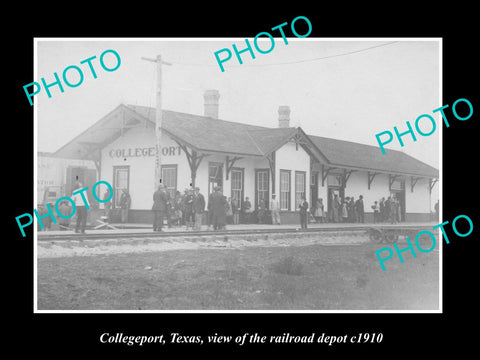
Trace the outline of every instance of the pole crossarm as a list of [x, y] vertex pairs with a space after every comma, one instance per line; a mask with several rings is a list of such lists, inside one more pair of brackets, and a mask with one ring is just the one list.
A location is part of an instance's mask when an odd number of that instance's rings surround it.
[[[142, 60], [144, 60], [156, 63], [158, 62], [158, 58], [156, 59], [149, 58], [145, 57], [141, 57]], [[173, 64], [162, 60], [160, 60], [161, 62], [161, 64], [167, 65], [171, 65]]]

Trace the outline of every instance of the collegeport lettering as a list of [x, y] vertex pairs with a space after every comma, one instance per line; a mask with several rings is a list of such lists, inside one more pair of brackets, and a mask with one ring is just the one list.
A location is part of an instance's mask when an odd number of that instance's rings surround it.
[[[129, 148], [115, 149], [111, 149], [108, 153], [111, 158], [145, 157], [147, 156], [152, 157], [156, 155], [155, 147], [150, 147], [148, 148]], [[170, 146], [168, 147], [161, 147], [161, 154], [164, 156], [177, 156], [181, 155], [181, 146]]]
[[104, 344], [124, 344], [128, 346], [134, 346], [132, 345], [142, 346], [145, 344], [157, 343], [161, 344], [165, 344], [165, 340], [163, 335], [151, 336], [145, 336], [125, 335], [122, 333], [111, 334], [109, 333], [102, 333], [99, 338], [100, 342]]

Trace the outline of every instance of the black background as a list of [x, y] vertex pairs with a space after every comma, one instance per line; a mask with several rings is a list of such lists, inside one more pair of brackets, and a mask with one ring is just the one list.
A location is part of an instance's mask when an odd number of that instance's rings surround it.
[[[4, 192], [8, 195], [4, 200], [3, 221], [9, 233], [4, 237], [3, 268], [4, 285], [2, 295], [9, 305], [4, 306], [5, 320], [2, 325], [9, 335], [3, 338], [2, 345], [12, 349], [16, 355], [26, 355], [32, 351], [36, 356], [67, 357], [78, 355], [138, 355], [148, 353], [157, 357], [177, 355], [186, 350], [197, 356], [222, 351], [252, 354], [267, 350], [269, 355], [284, 354], [291, 350], [293, 354], [336, 355], [349, 351], [355, 356], [378, 354], [385, 356], [411, 356], [439, 354], [450, 348], [458, 354], [473, 348], [476, 337], [477, 274], [478, 244], [478, 165], [476, 139], [480, 109], [478, 94], [478, 42], [473, 30], [478, 30], [478, 18], [474, 19], [475, 8], [456, 2], [424, 9], [408, 4], [373, 6], [357, 3], [354, 7], [344, 2], [335, 8], [319, 5], [293, 8], [291, 4], [268, 6], [263, 11], [245, 4], [215, 4], [207, 1], [194, 7], [184, 2], [177, 11], [167, 4], [143, 4], [137, 3], [112, 3], [102, 10], [95, 4], [74, 4], [70, 7], [37, 10], [31, 7], [7, 14], [2, 25], [6, 44], [3, 59], [3, 72], [8, 81], [3, 90], [3, 125]], [[474, 221], [474, 231], [469, 237], [459, 238], [449, 229], [450, 244], [443, 248], [443, 314], [104, 314], [33, 314], [33, 237], [21, 238], [14, 217], [33, 209], [33, 110], [26, 100], [23, 85], [33, 82], [33, 37], [231, 37], [252, 38], [258, 33], [301, 15], [308, 17], [314, 27], [310, 37], [443, 37], [443, 104], [449, 104], [446, 114], [450, 120], [450, 128], [443, 128], [443, 218], [451, 222], [458, 214], [466, 214]], [[383, 333], [382, 344], [336, 345], [329, 347], [323, 344], [278, 345], [270, 344], [237, 346], [234, 342], [227, 345], [155, 345], [133, 346], [100, 344], [99, 337], [103, 332], [139, 335], [155, 335], [176, 332], [187, 335], [241, 335], [245, 332], [272, 335], [288, 332], [297, 335], [321, 334], [336, 335], [363, 333]], [[454, 119], [450, 107], [457, 98], [467, 98], [473, 104], [474, 116], [464, 122]], [[10, 15], [14, 23], [7, 23]]]

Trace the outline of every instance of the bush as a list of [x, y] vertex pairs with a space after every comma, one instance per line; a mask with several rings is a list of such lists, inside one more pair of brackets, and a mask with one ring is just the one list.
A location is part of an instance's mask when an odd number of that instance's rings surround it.
[[276, 273], [281, 274], [298, 276], [303, 275], [303, 264], [297, 260], [292, 256], [284, 257], [272, 265], [272, 270]]

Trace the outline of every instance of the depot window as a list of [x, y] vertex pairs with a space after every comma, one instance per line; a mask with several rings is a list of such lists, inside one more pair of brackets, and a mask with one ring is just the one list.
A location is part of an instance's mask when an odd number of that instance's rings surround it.
[[256, 190], [255, 205], [256, 209], [260, 204], [262, 201], [264, 207], [268, 208], [269, 202], [269, 169], [256, 169], [256, 175], [255, 186]]
[[305, 192], [306, 186], [306, 172], [302, 171], [295, 171], [295, 209], [299, 209], [298, 208], [301, 202], [302, 197], [306, 196]]
[[172, 198], [174, 197], [177, 190], [177, 166], [176, 164], [174, 165], [163, 165], [161, 166], [162, 170], [162, 183], [165, 185], [166, 189], [169, 193]]
[[223, 163], [211, 162], [209, 162], [209, 169], [208, 188], [208, 192], [209, 194], [214, 192], [214, 188], [218, 186], [223, 187]]
[[239, 168], [235, 168], [231, 170], [231, 199], [236, 199], [237, 201], [238, 207], [242, 205], [243, 198], [244, 176], [244, 169]]
[[290, 210], [290, 197], [291, 189], [290, 191], [291, 185], [291, 180], [290, 182], [291, 172], [288, 170], [280, 170], [280, 209], [283, 210]]

